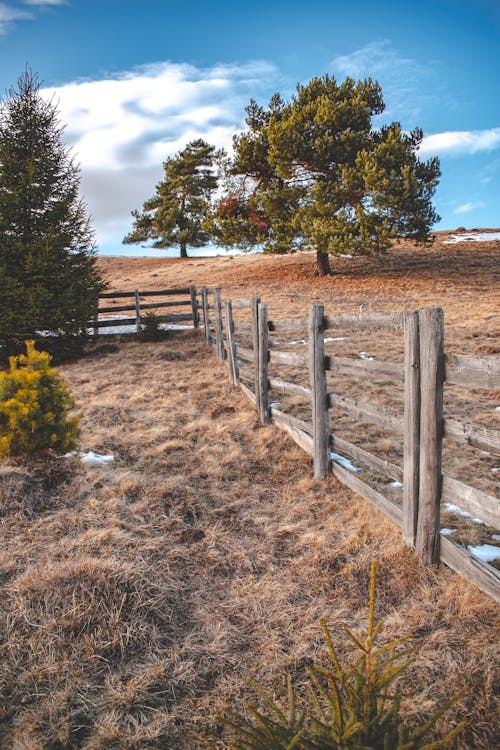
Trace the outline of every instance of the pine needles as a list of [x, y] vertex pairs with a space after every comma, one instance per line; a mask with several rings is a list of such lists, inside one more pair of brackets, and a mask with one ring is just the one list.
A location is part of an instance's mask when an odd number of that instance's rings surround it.
[[51, 450], [62, 453], [75, 448], [79, 433], [78, 416], [69, 417], [69, 412], [75, 405], [67, 385], [55, 370], [49, 366], [51, 358], [48, 353], [37, 351], [33, 340], [27, 340], [26, 344], [27, 354], [10, 358], [10, 373], [0, 372], [0, 458], [6, 456], [29, 456], [44, 451]]
[[447, 747], [452, 739], [463, 727], [461, 723], [441, 739], [433, 740], [430, 735], [438, 719], [451, 705], [446, 704], [428, 720], [418, 727], [407, 726], [401, 714], [401, 691], [397, 684], [400, 676], [409, 665], [408, 652], [400, 649], [410, 636], [404, 635], [382, 646], [377, 645], [382, 625], [375, 622], [375, 561], [371, 570], [369, 608], [366, 638], [357, 632], [346, 628], [344, 632], [359, 652], [359, 656], [343, 666], [338, 659], [331, 634], [324, 619], [320, 620], [331, 663], [326, 667], [315, 665], [308, 669], [307, 693], [301, 700], [302, 708], [298, 710], [298, 699], [291, 678], [287, 675], [287, 705], [284, 709], [252, 680], [251, 684], [264, 706], [258, 709], [251, 704], [245, 705], [245, 714], [231, 713], [225, 725], [235, 736], [231, 747], [237, 750], [434, 750]]

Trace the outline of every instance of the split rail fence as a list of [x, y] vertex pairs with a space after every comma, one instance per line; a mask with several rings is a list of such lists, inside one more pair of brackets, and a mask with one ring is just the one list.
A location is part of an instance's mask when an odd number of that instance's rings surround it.
[[[125, 291], [107, 292], [100, 295], [99, 300], [114, 300], [131, 299], [129, 303], [99, 306], [99, 301], [94, 320], [89, 322], [88, 327], [93, 330], [94, 335], [98, 335], [101, 328], [134, 326], [136, 332], [140, 332], [145, 314], [153, 312], [158, 322], [163, 323], [177, 324], [191, 322], [196, 329], [199, 323], [197, 291], [194, 286], [182, 288], [147, 291]], [[157, 312], [166, 308], [177, 309], [182, 307], [189, 307], [189, 312], [176, 312], [163, 314]], [[133, 313], [133, 316], [111, 317], [124, 312]], [[154, 297], [160, 299], [159, 301], [152, 301]], [[144, 299], [151, 300], [145, 303]], [[169, 298], [166, 300], [160, 298]]]
[[[443, 412], [444, 382], [474, 389], [500, 390], [500, 358], [444, 354], [443, 311], [437, 307], [411, 312], [326, 315], [322, 304], [311, 305], [308, 318], [269, 320], [267, 306], [257, 298], [222, 302], [220, 286], [201, 289], [204, 340], [214, 347], [220, 360], [226, 362], [231, 383], [239, 385], [259, 413], [261, 424], [274, 423], [287, 432], [312, 458], [315, 477], [325, 477], [330, 470], [343, 483], [372, 503], [401, 527], [403, 537], [426, 565], [437, 565], [440, 560], [478, 586], [496, 600], [500, 602], [500, 571], [488, 564], [478, 561], [465, 549], [441, 533], [440, 520], [441, 501], [451, 501], [496, 529], [500, 528], [500, 503], [497, 498], [442, 473], [442, 447], [443, 436], [459, 445], [468, 445], [500, 456], [500, 432], [446, 417]], [[404, 364], [325, 355], [325, 332], [339, 329], [400, 331], [404, 339]], [[336, 435], [335, 420], [331, 429], [330, 412], [332, 408], [389, 430], [398, 435], [403, 443], [402, 465], [388, 460]], [[344, 396], [328, 390], [327, 373], [340, 374], [369, 379], [383, 377], [401, 383], [404, 399], [403, 414]], [[398, 504], [373, 487], [343, 465], [341, 453], [402, 485], [402, 503]], [[302, 399], [309, 408], [310, 419], [301, 419], [279, 408], [270, 398], [270, 390]], [[279, 350], [273, 343], [273, 335], [305, 330], [307, 334], [307, 354]], [[270, 367], [275, 371], [277, 366], [307, 373], [308, 383], [268, 374]], [[247, 321], [235, 322], [235, 313], [246, 311]]]

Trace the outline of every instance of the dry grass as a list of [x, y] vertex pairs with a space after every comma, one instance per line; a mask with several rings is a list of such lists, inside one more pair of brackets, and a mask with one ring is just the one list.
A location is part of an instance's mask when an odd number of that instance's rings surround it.
[[[168, 748], [192, 750], [201, 732], [220, 734], [220, 716], [229, 703], [247, 697], [249, 672], [271, 692], [279, 689], [284, 668], [302, 682], [306, 665], [325, 656], [317, 618], [325, 614], [342, 654], [351, 650], [340, 634], [342, 626], [361, 627], [365, 624], [370, 560], [379, 561], [377, 613], [387, 639], [410, 632], [415, 661], [403, 684], [407, 714], [421, 718], [457, 691], [463, 691], [452, 712], [439, 723], [441, 731], [465, 716], [470, 724], [457, 743], [457, 748], [496, 748], [495, 680], [498, 676], [498, 606], [448, 569], [425, 570], [401, 541], [399, 528], [334, 479], [314, 481], [308, 457], [275, 427], [258, 428], [256, 416], [241, 392], [228, 386], [226, 372], [196, 334], [187, 332], [155, 345], [126, 342], [97, 344], [85, 359], [60, 369], [70, 383], [83, 415], [82, 449], [115, 454], [115, 463], [96, 467], [67, 458], [39, 465], [4, 462], [0, 471], [0, 587], [0, 747], [28, 750], [49, 749]], [[357, 261], [360, 279], [347, 266], [344, 275], [324, 280], [311, 279], [312, 257], [185, 261], [145, 261], [140, 274], [138, 261], [115, 261], [114, 288], [157, 287], [221, 282], [226, 297], [247, 296], [256, 290], [280, 312], [289, 292], [294, 294], [286, 317], [302, 314], [311, 299], [322, 298], [330, 309], [354, 310], [364, 283], [373, 309], [401, 309], [438, 300], [445, 308], [453, 351], [481, 351], [493, 330], [493, 321], [479, 318], [493, 313], [493, 295], [485, 274], [494, 271], [492, 249], [474, 249], [477, 278], [471, 271], [471, 259], [462, 279], [461, 302], [450, 290], [451, 280], [432, 277], [442, 291], [432, 288], [425, 260], [434, 257], [438, 270], [447, 266], [436, 249], [415, 259], [403, 248], [400, 263], [413, 269], [407, 299], [392, 256], [393, 277], [378, 270], [374, 260]], [[382, 452], [392, 447], [383, 436], [370, 436]], [[485, 286], [477, 305], [471, 306], [477, 284]], [[458, 294], [460, 269], [449, 269]], [[113, 261], [101, 261], [111, 271]]]

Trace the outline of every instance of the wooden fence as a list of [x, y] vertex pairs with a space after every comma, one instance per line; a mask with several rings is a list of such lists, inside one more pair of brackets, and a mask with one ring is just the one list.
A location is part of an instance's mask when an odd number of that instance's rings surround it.
[[[102, 307], [98, 304], [94, 320], [88, 323], [88, 327], [93, 330], [94, 335], [98, 335], [101, 328], [114, 327], [134, 326], [136, 333], [140, 331], [145, 312], [154, 312], [157, 322], [176, 324], [187, 322], [191, 322], [196, 329], [199, 325], [197, 289], [193, 286], [183, 288], [148, 291], [119, 291], [100, 294], [99, 300], [111, 300], [132, 299], [129, 304], [114, 304]], [[189, 312], [183, 313], [157, 314], [158, 310], [169, 308], [179, 308], [181, 307], [189, 307]], [[133, 317], [125, 317], [115, 318], [110, 316], [123, 312], [133, 312]], [[144, 302], [145, 299], [160, 298], [168, 297], [167, 301], [158, 301]], [[181, 299], [170, 299], [176, 297]]]
[[[372, 503], [401, 527], [403, 537], [426, 565], [434, 565], [442, 561], [500, 602], [500, 571], [475, 559], [467, 550], [440, 533], [441, 501], [451, 501], [495, 528], [500, 528], [499, 499], [441, 473], [443, 437], [462, 445], [469, 445], [500, 456], [500, 432], [445, 417], [443, 411], [443, 389], [445, 383], [490, 390], [500, 390], [500, 357], [445, 355], [443, 344], [443, 311], [436, 307], [413, 312], [326, 315], [322, 305], [311, 305], [308, 318], [269, 320], [267, 306], [256, 297], [246, 300], [222, 301], [220, 287], [201, 289], [204, 337], [215, 349], [220, 360], [226, 362], [231, 383], [239, 385], [256, 409], [262, 424], [273, 422], [288, 433], [312, 458], [315, 477], [325, 477], [330, 470], [343, 483]], [[336, 329], [401, 331], [404, 341], [404, 364], [325, 355], [325, 332]], [[389, 430], [403, 439], [402, 465], [381, 457], [337, 435], [331, 427], [330, 412], [332, 408]], [[327, 377], [329, 373], [369, 379], [376, 377], [388, 378], [401, 384], [404, 405], [402, 414], [329, 391]], [[402, 485], [402, 504], [394, 502], [343, 465], [339, 452]], [[305, 400], [311, 417], [304, 419], [280, 409], [269, 397], [270, 390]], [[279, 350], [273, 343], [273, 333], [287, 334], [296, 331], [306, 331], [307, 354]], [[291, 368], [296, 372], [307, 373], [308, 383], [268, 373], [277, 367]], [[240, 310], [246, 313], [246, 321], [235, 322], [235, 314]]]

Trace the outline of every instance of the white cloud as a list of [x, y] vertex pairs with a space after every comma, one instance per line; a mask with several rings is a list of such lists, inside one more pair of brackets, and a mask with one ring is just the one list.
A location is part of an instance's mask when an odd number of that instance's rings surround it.
[[481, 169], [480, 176], [480, 182], [483, 184], [489, 184], [496, 178], [500, 175], [500, 156], [492, 160]]
[[59, 6], [67, 4], [67, 0], [24, 0], [24, 4], [34, 6]]
[[475, 202], [471, 202], [463, 204], [454, 209], [454, 214], [458, 215], [468, 213], [476, 209], [484, 207], [484, 203], [481, 201], [477, 201]]
[[481, 151], [490, 151], [500, 147], [500, 127], [485, 130], [465, 131], [450, 131], [427, 136], [423, 140], [419, 150], [420, 155], [451, 155], [474, 154]]
[[130, 210], [137, 208], [153, 193], [155, 184], [162, 176], [162, 163], [193, 139], [202, 138], [218, 147], [230, 149], [234, 133], [243, 127], [245, 114], [243, 110], [252, 96], [269, 95], [275, 90], [279, 76], [275, 67], [265, 62], [257, 62], [244, 65], [220, 65], [204, 69], [185, 64], [165, 62], [139, 68], [100, 80], [77, 81], [56, 88], [44, 89], [42, 94], [56, 103], [61, 121], [66, 125], [64, 137], [82, 168], [82, 190], [93, 218], [98, 242], [116, 240], [117, 246], [131, 225]]
[[374, 76], [390, 72], [398, 75], [402, 79], [407, 78], [409, 70], [414, 76], [420, 74], [423, 70], [422, 66], [410, 58], [401, 57], [392, 47], [391, 41], [386, 39], [370, 43], [348, 55], [337, 56], [332, 62], [334, 71], [338, 71], [342, 74], [356, 78], [362, 78], [366, 76]]
[[[15, 6], [0, 2], [0, 35], [4, 35], [10, 32], [17, 21], [33, 21], [37, 16], [32, 12]], [[37, 8], [44, 8], [61, 6], [67, 4], [67, 0], [23, 0], [23, 4], [31, 7], [35, 10]]]
[[394, 47], [390, 40], [385, 39], [373, 42], [347, 55], [337, 56], [331, 63], [332, 71], [337, 78], [349, 76], [355, 79], [370, 77], [381, 83], [386, 108], [384, 119], [399, 119], [404, 121], [404, 126], [414, 127], [421, 115], [422, 109], [436, 102], [436, 94], [427, 93], [436, 89], [435, 85], [429, 85], [428, 80], [434, 77], [437, 65], [435, 61], [425, 65], [401, 54]]
[[7, 34], [14, 22], [21, 20], [33, 20], [33, 14], [27, 11], [25, 11], [9, 6], [4, 3], [0, 3], [0, 35]]
[[166, 62], [142, 68], [103, 80], [75, 82], [57, 88], [45, 89], [43, 94], [57, 103], [62, 122], [66, 123], [66, 139], [85, 169], [123, 170], [129, 167], [153, 165], [171, 155], [193, 138], [202, 137], [218, 146], [229, 147], [235, 130], [241, 127], [244, 116], [244, 108], [255, 89], [266, 87], [276, 76], [275, 68], [264, 63], [255, 63], [242, 66], [219, 66], [207, 69], [199, 69], [189, 65]]

